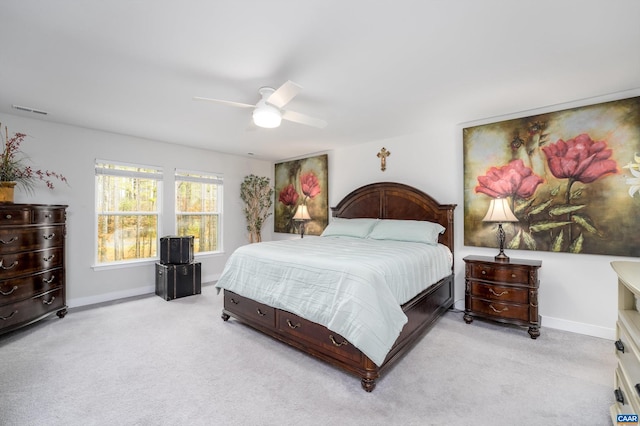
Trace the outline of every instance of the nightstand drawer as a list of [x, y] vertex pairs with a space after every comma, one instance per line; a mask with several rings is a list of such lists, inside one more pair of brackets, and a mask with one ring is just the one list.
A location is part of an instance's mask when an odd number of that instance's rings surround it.
[[475, 298], [471, 298], [471, 310], [480, 313], [493, 317], [524, 321], [529, 321], [529, 305], [524, 305], [508, 303], [504, 303], [496, 301], [491, 301]]
[[467, 273], [469, 278], [473, 278], [490, 281], [527, 284], [529, 281], [529, 274], [527, 269], [522, 269], [511, 266], [511, 265], [503, 267], [493, 264], [467, 264]]
[[512, 302], [516, 303], [529, 304], [529, 292], [527, 288], [509, 286], [491, 285], [473, 281], [471, 284], [471, 293], [473, 297], [486, 299]]

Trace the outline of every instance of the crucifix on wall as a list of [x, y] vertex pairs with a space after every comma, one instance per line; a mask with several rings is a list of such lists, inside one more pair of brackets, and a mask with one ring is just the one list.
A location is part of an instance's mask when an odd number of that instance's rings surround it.
[[381, 171], [385, 171], [386, 169], [386, 158], [391, 155], [391, 152], [386, 150], [386, 149], [387, 148], [383, 147], [377, 155], [378, 158], [380, 158], [381, 164]]

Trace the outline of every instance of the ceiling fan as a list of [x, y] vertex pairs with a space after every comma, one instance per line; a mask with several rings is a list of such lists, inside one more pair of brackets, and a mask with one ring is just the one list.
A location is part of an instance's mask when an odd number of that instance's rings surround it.
[[279, 126], [282, 119], [319, 128], [323, 128], [327, 126], [327, 122], [320, 119], [311, 117], [301, 113], [283, 109], [302, 89], [301, 86], [291, 81], [287, 81], [276, 90], [270, 87], [263, 87], [258, 90], [262, 98], [254, 105], [224, 100], [199, 97], [194, 97], [195, 100], [211, 101], [236, 107], [247, 108], [253, 108], [252, 118], [255, 124], [260, 127], [269, 128], [274, 128]]

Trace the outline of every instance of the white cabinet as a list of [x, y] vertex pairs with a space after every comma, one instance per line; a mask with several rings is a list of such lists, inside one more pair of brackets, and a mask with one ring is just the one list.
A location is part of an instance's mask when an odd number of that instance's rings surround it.
[[618, 276], [618, 320], [616, 326], [616, 352], [618, 363], [614, 378], [614, 392], [617, 400], [610, 408], [613, 424], [617, 424], [616, 414], [640, 414], [640, 313], [638, 309], [638, 297], [640, 297], [640, 262], [622, 261], [615, 261], [610, 264]]

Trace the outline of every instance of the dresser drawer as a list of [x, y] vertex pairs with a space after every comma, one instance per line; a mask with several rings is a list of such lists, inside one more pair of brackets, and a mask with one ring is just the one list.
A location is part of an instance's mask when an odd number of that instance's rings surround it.
[[259, 303], [255, 301], [236, 294], [227, 290], [224, 290], [224, 308], [231, 313], [251, 321], [261, 323], [272, 328], [275, 327], [275, 309], [267, 305]]
[[29, 252], [24, 252], [13, 254], [8, 254], [0, 255], [0, 279], [7, 279], [19, 276], [25, 276], [37, 272], [63, 266], [63, 246], [54, 248]]
[[509, 286], [505, 286], [485, 284], [474, 281], [471, 284], [471, 292], [472, 296], [479, 298], [504, 301], [527, 304], [529, 303], [529, 292], [528, 288]]
[[490, 301], [482, 299], [472, 298], [471, 299], [471, 310], [480, 313], [497, 318], [513, 319], [528, 322], [529, 320], [529, 305], [525, 305], [499, 302], [500, 301]]
[[284, 311], [278, 311], [277, 325], [279, 331], [296, 337], [305, 341], [312, 348], [320, 352], [336, 357], [359, 362], [362, 356], [360, 351], [340, 335], [329, 330], [325, 327], [316, 323], [309, 321], [294, 314]]
[[5, 304], [14, 302], [22, 299], [31, 297], [37, 294], [46, 292], [60, 286], [64, 283], [64, 271], [61, 267], [48, 271], [36, 274], [30, 276], [0, 281], [0, 306]]
[[16, 325], [32, 321], [37, 319], [46, 314], [59, 310], [64, 307], [64, 299], [63, 288], [59, 288], [35, 297], [11, 304], [0, 307], [0, 326], [4, 329]]
[[31, 224], [31, 209], [27, 207], [24, 208], [16, 207], [14, 208], [9, 208], [3, 209], [0, 213], [0, 226], [15, 225], [26, 225]]
[[65, 208], [57, 208], [40, 207], [34, 208], [33, 215], [33, 219], [34, 223], [42, 224], [46, 224], [63, 223], [66, 221], [66, 212]]
[[0, 229], [0, 254], [10, 253], [61, 246], [63, 245], [65, 237], [65, 225], [59, 225], [57, 226], [33, 227], [18, 227], [6, 229]]

